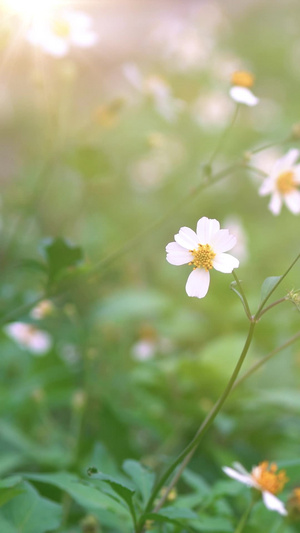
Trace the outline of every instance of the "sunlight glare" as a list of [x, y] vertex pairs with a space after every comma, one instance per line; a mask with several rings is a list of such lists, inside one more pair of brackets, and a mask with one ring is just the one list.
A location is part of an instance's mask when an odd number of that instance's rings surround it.
[[47, 11], [49, 11], [58, 7], [64, 3], [62, 0], [2, 0], [1, 4], [3, 4], [6, 9], [26, 18], [33, 18], [37, 16], [45, 15]]

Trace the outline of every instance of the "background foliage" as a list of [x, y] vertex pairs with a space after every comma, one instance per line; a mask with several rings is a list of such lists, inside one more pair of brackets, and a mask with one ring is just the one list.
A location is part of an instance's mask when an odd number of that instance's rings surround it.
[[[241, 66], [256, 73], [255, 93], [262, 99], [257, 108], [242, 107], [237, 121], [212, 169], [214, 173], [242, 158], [244, 153], [264, 144], [285, 140], [299, 118], [299, 6], [297, 1], [254, 1], [242, 2], [121, 2], [81, 4], [92, 15], [100, 37], [97, 47], [88, 51], [73, 51], [69, 57], [60, 59], [36, 53], [28, 43], [20, 41], [14, 27], [1, 27], [2, 56], [0, 108], [1, 197], [1, 324], [16, 320], [34, 324], [51, 335], [53, 346], [46, 355], [39, 357], [20, 347], [1, 329], [0, 390], [0, 529], [6, 533], [38, 533], [59, 531], [64, 533], [133, 531], [129, 510], [132, 498], [138, 498], [141, 507], [151, 492], [155, 471], [159, 471], [188, 444], [203, 419], [224, 388], [239, 355], [248, 328], [241, 304], [229, 287], [233, 277], [213, 273], [210, 291], [204, 300], [190, 299], [183, 290], [189, 268], [176, 269], [165, 262], [165, 246], [182, 225], [193, 227], [201, 216], [219, 219], [224, 227], [228, 218], [236, 218], [245, 230], [248, 255], [238, 270], [253, 309], [257, 307], [264, 278], [282, 274], [297, 254], [299, 243], [299, 220], [285, 209], [277, 219], [267, 210], [267, 199], [258, 197], [260, 177], [241, 167], [217, 183], [192, 194], [195, 187], [209, 179], [202, 171], [234, 109], [228, 95], [231, 71]], [[178, 488], [180, 495], [163, 509], [153, 531], [200, 531], [231, 532], [247, 503], [250, 493], [223, 476], [221, 466], [238, 460], [248, 468], [267, 458], [285, 467], [292, 487], [300, 483], [299, 436], [299, 343], [286, 349], [233, 393], [184, 474]], [[258, 327], [246, 366], [274, 349], [299, 330], [299, 311], [289, 302], [271, 311]], [[173, 97], [179, 100], [177, 117], [168, 120], [157, 111], [153, 97], [136, 90], [124, 75], [124, 65], [135, 61], [143, 76], [159, 75], [171, 86]], [[185, 29], [184, 43], [192, 35], [199, 39], [199, 54], [194, 63], [180, 47], [170, 47], [169, 32], [178, 19]], [[279, 517], [257, 504], [246, 532], [274, 531]], [[254, 163], [261, 168], [299, 142], [295, 139], [258, 154]], [[39, 321], [30, 314], [33, 303], [46, 295], [54, 303], [53, 312]], [[278, 291], [278, 298], [299, 285], [299, 267], [295, 267]], [[110, 478], [88, 478], [87, 469], [93, 466]], [[116, 493], [115, 478], [125, 483]]]

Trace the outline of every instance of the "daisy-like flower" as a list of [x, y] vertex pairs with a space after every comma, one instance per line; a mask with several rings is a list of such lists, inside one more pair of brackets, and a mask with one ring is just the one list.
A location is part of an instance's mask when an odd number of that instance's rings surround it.
[[52, 340], [49, 334], [44, 331], [40, 330], [36, 328], [30, 324], [19, 322], [15, 322], [7, 325], [4, 329], [7, 335], [12, 339], [17, 342], [20, 347], [29, 351], [36, 355], [43, 355], [50, 350], [52, 344]]
[[269, 464], [266, 460], [257, 466], [253, 467], [250, 473], [246, 471], [242, 465], [238, 463], [233, 463], [235, 468], [223, 467], [224, 473], [230, 477], [248, 486], [258, 490], [262, 493], [263, 501], [267, 509], [275, 511], [282, 515], [287, 515], [287, 512], [282, 501], [278, 498], [275, 495], [281, 492], [288, 480], [288, 479], [284, 470], [278, 471], [277, 465], [275, 463]]
[[230, 90], [230, 94], [231, 98], [237, 102], [250, 106], [254, 106], [258, 104], [259, 100], [252, 92], [250, 89], [254, 83], [254, 78], [252, 74], [246, 71], [237, 71], [232, 74], [231, 82], [232, 86]]
[[210, 279], [209, 271], [213, 268], [224, 273], [230, 273], [239, 266], [239, 260], [229, 254], [225, 253], [236, 245], [236, 237], [230, 234], [227, 229], [220, 229], [220, 223], [216, 220], [203, 217], [198, 221], [196, 232], [187, 227], [182, 227], [174, 237], [176, 242], [169, 243], [166, 248], [168, 262], [173, 265], [179, 265], [188, 264], [193, 266], [194, 268], [188, 278], [186, 285], [186, 291], [188, 296], [202, 298], [206, 295], [209, 287]]
[[260, 196], [271, 195], [271, 199], [268, 207], [274, 215], [278, 215], [281, 211], [283, 202], [293, 214], [300, 214], [300, 165], [294, 165], [299, 156], [299, 149], [290, 149], [286, 155], [276, 161], [269, 175], [262, 184], [259, 190]]
[[42, 19], [38, 18], [33, 21], [27, 36], [29, 42], [34, 45], [40, 48], [45, 52], [56, 57], [62, 57], [68, 54], [72, 46], [86, 48], [93, 46], [98, 40], [97, 34], [91, 29], [91, 19], [86, 13], [71, 11], [65, 11], [57, 15], [46, 17]]

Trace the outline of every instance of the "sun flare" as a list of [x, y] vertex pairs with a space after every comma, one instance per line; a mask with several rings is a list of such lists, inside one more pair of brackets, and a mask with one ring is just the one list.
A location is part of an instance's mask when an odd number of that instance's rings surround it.
[[64, 4], [64, 0], [0, 0], [0, 5], [2, 5], [6, 10], [25, 18], [33, 18], [46, 15], [50, 11]]

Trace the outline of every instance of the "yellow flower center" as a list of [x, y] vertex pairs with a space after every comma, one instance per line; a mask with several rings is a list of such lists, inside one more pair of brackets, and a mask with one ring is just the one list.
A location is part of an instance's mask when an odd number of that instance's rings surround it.
[[70, 34], [70, 27], [69, 23], [65, 20], [61, 19], [55, 19], [52, 24], [52, 29], [53, 33], [59, 37], [68, 37]]
[[248, 88], [252, 87], [254, 83], [254, 76], [250, 73], [246, 71], [237, 71], [232, 74], [231, 81], [232, 85], [235, 85]]
[[280, 193], [284, 195], [294, 191], [297, 186], [297, 184], [295, 181], [294, 176], [294, 172], [290, 170], [286, 171], [279, 175], [276, 182], [277, 188]]
[[275, 463], [269, 464], [266, 460], [253, 469], [251, 474], [253, 479], [259, 484], [262, 489], [268, 491], [273, 494], [281, 492], [288, 480], [288, 479], [284, 470], [278, 471], [278, 467]]
[[194, 258], [189, 264], [194, 265], [194, 269], [197, 268], [203, 268], [207, 271], [213, 268], [213, 260], [216, 255], [212, 249], [209, 244], [204, 244], [206, 245], [199, 244], [198, 249], [190, 250]]

